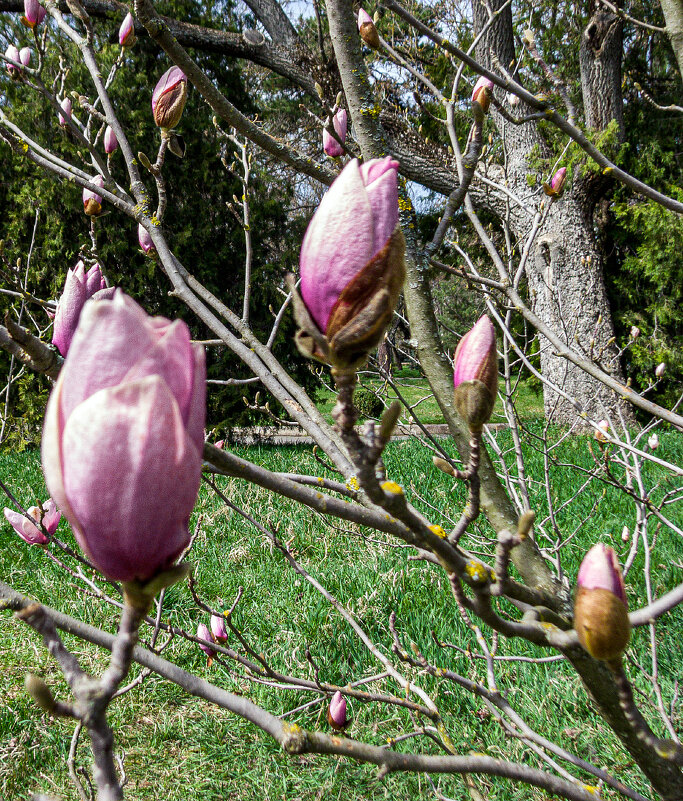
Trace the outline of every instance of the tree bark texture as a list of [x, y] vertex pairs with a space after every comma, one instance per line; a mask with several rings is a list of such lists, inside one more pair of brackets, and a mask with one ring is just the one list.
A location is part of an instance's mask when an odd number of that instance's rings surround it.
[[[603, 274], [603, 266], [594, 231], [593, 210], [598, 190], [604, 191], [605, 178], [592, 175], [590, 188], [577, 178], [571, 190], [552, 203], [543, 228], [536, 237], [525, 268], [532, 310], [549, 326], [559, 333], [569, 346], [596, 360], [604, 370], [623, 383], [623, 377], [613, 342], [614, 330]], [[579, 410], [594, 420], [609, 418], [618, 420], [619, 411], [631, 420], [631, 412], [622, 408], [618, 397], [598, 381], [558, 356], [548, 341], [539, 334], [541, 369], [543, 376], [569, 396], [565, 397], [548, 386], [544, 386], [544, 408], [547, 419], [561, 424], [574, 425]], [[620, 74], [621, 44], [621, 21], [612, 15], [617, 22], [589, 23], [591, 34], [582, 45], [582, 74], [586, 75], [587, 88], [584, 92], [592, 117], [601, 129], [614, 117], [622, 126], [620, 84], [614, 90], [615, 77]], [[507, 158], [506, 176], [511, 192], [523, 199], [528, 193], [529, 153], [551, 155], [535, 123], [513, 125], [492, 108], [492, 116], [504, 141]], [[491, 70], [514, 63], [515, 55], [511, 12], [508, 6], [485, 34], [477, 48], [477, 58]], [[512, 211], [510, 223], [514, 236], [523, 241], [529, 230], [529, 218], [521, 211]], [[475, 31], [480, 31], [489, 19], [484, 4], [474, 3]], [[490, 7], [494, 12], [504, 4], [504, 0], [493, 0]], [[505, 101], [497, 89], [495, 94]]]

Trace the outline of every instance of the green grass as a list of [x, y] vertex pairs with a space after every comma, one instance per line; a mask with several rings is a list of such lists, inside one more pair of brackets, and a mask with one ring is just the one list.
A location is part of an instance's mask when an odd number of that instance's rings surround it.
[[[443, 423], [443, 416], [427, 382], [416, 370], [404, 369], [395, 373], [393, 379], [402, 397], [424, 424], [436, 424]], [[536, 420], [543, 415], [543, 395], [538, 393], [523, 381], [515, 390], [515, 405], [519, 418], [524, 421]], [[396, 392], [373, 372], [362, 373], [358, 374], [360, 385], [372, 391], [382, 399], [385, 405], [389, 405], [397, 396]], [[336, 394], [330, 389], [323, 389], [317, 395], [317, 404], [328, 421], [332, 421], [331, 411], [336, 401]], [[491, 423], [507, 422], [499, 396], [491, 418]], [[404, 410], [403, 415], [408, 421], [408, 413]], [[501, 382], [500, 390], [504, 392], [504, 386]]]
[[[379, 780], [373, 768], [327, 757], [288, 757], [267, 736], [235, 716], [190, 697], [179, 688], [154, 676], [115, 702], [110, 716], [129, 779], [126, 797], [142, 801], [201, 799], [306, 799], [410, 799], [431, 794], [425, 777], [395, 774]], [[414, 561], [387, 536], [375, 534], [369, 543], [353, 525], [328, 526], [319, 516], [234, 479], [218, 478], [218, 483], [234, 503], [252, 511], [261, 523], [275, 528], [300, 562], [354, 613], [369, 636], [390, 654], [389, 615], [394, 610], [405, 646], [414, 641], [429, 660], [474, 679], [486, 679], [482, 662], [436, 646], [432, 636], [477, 651], [476, 639], [460, 618], [440, 570]], [[234, 617], [240, 629], [276, 669], [311, 678], [313, 673], [304, 655], [308, 646], [323, 679], [341, 684], [380, 672], [380, 667], [339, 617], [308, 584], [292, 572], [257, 529], [219, 503], [204, 484], [193, 520], [202, 519], [191, 557], [202, 598], [219, 609], [230, 605], [240, 586], [245, 592]], [[6, 613], [0, 616], [0, 693], [0, 799], [26, 799], [39, 790], [68, 799], [76, 798], [65, 765], [74, 723], [46, 718], [28, 699], [22, 684], [27, 669], [44, 677], [59, 698], [69, 698], [63, 679], [36, 634]], [[540, 664], [501, 662], [497, 670], [500, 689], [538, 732], [601, 766], [611, 766], [619, 779], [649, 795], [648, 785], [596, 713], [580, 681], [565, 663]], [[25, 545], [4, 521], [0, 529], [0, 576], [17, 589], [110, 632], [115, 630], [117, 616], [111, 608], [83, 594], [81, 584], [65, 575], [38, 548]], [[536, 757], [522, 744], [508, 738], [475, 698], [453, 685], [398, 666], [435, 698], [458, 753], [476, 751], [538, 765]], [[563, 565], [572, 579], [587, 547], [600, 540], [613, 544], [624, 561], [628, 546], [621, 541], [622, 525], [633, 521], [633, 501], [595, 480], [557, 517], [560, 529], [576, 533], [563, 551]], [[389, 477], [400, 483], [414, 504], [444, 529], [460, 513], [464, 490], [431, 466], [431, 455], [412, 441], [391, 444], [385, 460]], [[280, 691], [250, 682], [229, 666], [214, 663], [210, 668], [198, 647], [176, 637], [163, 656], [233, 692], [241, 692], [278, 715], [312, 698], [304, 692]], [[405, 713], [390, 706], [353, 702], [349, 736], [380, 744], [412, 727]], [[26, 506], [45, 495], [37, 452], [0, 456], [0, 476]], [[670, 700], [683, 658], [681, 609], [669, 614], [658, 628], [660, 678], [665, 699]], [[683, 548], [677, 535], [661, 529], [652, 556], [653, 591], [661, 593], [680, 583]], [[272, 469], [321, 474], [309, 447], [253, 447], [239, 453]], [[192, 632], [205, 616], [196, 610], [186, 584], [167, 591], [163, 618]], [[544, 799], [545, 793], [483, 776], [474, 780], [481, 794], [494, 801]], [[559, 446], [556, 460], [591, 467], [590, 439], [575, 436]], [[576, 473], [558, 464], [551, 467], [555, 500], [567, 499], [577, 488]], [[106, 657], [94, 647], [65, 637], [88, 670], [101, 672]], [[632, 608], [645, 602], [641, 552], [626, 582]], [[676, 485], [662, 470], [648, 463], [643, 477], [656, 499]], [[463, 544], [479, 552], [492, 552], [491, 531], [481, 520]], [[683, 436], [663, 434], [658, 454], [682, 463]], [[303, 726], [327, 730], [323, 704], [290, 719]], [[519, 640], [501, 644], [500, 653], [534, 656], [548, 653]], [[648, 632], [636, 630], [629, 651], [647, 667]], [[460, 777], [442, 777], [440, 789], [448, 797], [465, 798], [468, 794]], [[532, 477], [542, 476], [542, 455], [527, 443], [527, 467]], [[533, 484], [533, 506], [542, 519], [547, 501], [543, 484]], [[438, 753], [430, 741], [418, 738], [396, 746]], [[651, 707], [640, 698], [640, 708], [659, 734], [665, 733]], [[649, 694], [647, 680], [629, 668], [638, 688]], [[683, 526], [682, 510], [668, 507], [669, 518]], [[496, 435], [503, 450], [512, 445], [508, 431]], [[78, 764], [89, 765], [87, 743], [81, 745]], [[67, 523], [60, 524], [59, 536], [72, 543]], [[398, 686], [386, 681], [383, 689], [400, 694]]]

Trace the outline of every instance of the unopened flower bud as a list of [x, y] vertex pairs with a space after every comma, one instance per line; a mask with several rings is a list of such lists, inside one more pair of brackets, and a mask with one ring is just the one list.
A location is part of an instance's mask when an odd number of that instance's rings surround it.
[[636, 339], [640, 336], [641, 331], [640, 330], [637, 326], [633, 325], [630, 330], [630, 334], [631, 338], [635, 340]]
[[156, 252], [156, 250], [150, 234], [142, 224], [138, 224], [138, 238], [141, 249], [147, 254], [151, 252]]
[[487, 113], [489, 109], [494, 85], [492, 81], [484, 76], [480, 76], [473, 90], [471, 98], [472, 103], [477, 102], [481, 107], [484, 113]]
[[[10, 44], [7, 48], [5, 52], [5, 56], [15, 62], [20, 62], [20, 56], [19, 51], [16, 46]], [[18, 77], [19, 72], [17, 68], [11, 64], [5, 62], [6, 68], [10, 75], [14, 78]]]
[[659, 444], [659, 439], [657, 434], [653, 432], [648, 439], [648, 445], [651, 450], [655, 450]]
[[113, 294], [114, 288], [108, 289], [99, 264], [95, 264], [86, 274], [84, 262], [80, 259], [74, 269], [68, 269], [63, 291], [58, 303], [53, 330], [52, 342], [57, 348], [62, 356], [66, 357], [80, 318], [81, 313], [86, 301], [91, 298], [102, 299]]
[[293, 290], [295, 316], [300, 329], [295, 342], [303, 354], [340, 368], [354, 369], [365, 361], [369, 352], [378, 345], [391, 318], [405, 277], [404, 242], [398, 221], [397, 163], [388, 157], [369, 161], [361, 165], [354, 159], [348, 163], [323, 198], [305, 234], [300, 253], [301, 291]]
[[606, 442], [608, 437], [604, 436], [609, 433], [609, 423], [605, 418], [597, 424], [597, 428], [595, 432], [595, 439], [601, 442]]
[[227, 642], [228, 636], [225, 624], [225, 618], [221, 615], [212, 615], [210, 620], [211, 632], [215, 641], [218, 642]]
[[23, 24], [32, 29], [33, 29], [42, 22], [46, 14], [46, 9], [36, 0], [24, 0], [25, 15], [20, 19]]
[[508, 104], [512, 107], [516, 107], [520, 102], [520, 97], [513, 93], [508, 93], [507, 98]]
[[[102, 203], [103, 199], [101, 195], [94, 191], [84, 186], [82, 196], [85, 214], [89, 216], [99, 216], [102, 211]], [[104, 179], [100, 174], [91, 178], [90, 182], [99, 187], [104, 187]]]
[[173, 66], [162, 75], [154, 90], [152, 98], [152, 108], [155, 125], [163, 129], [170, 129], [175, 127], [180, 120], [186, 103], [188, 90], [187, 77], [178, 66]]
[[[200, 623], [197, 628], [196, 635], [198, 639], [207, 641], [207, 643], [213, 641], [212, 635], [210, 630], [204, 623]], [[199, 643], [200, 649], [205, 652], [211, 660], [217, 653], [207, 644], [203, 643]]]
[[342, 730], [347, 727], [349, 722], [347, 716], [347, 706], [346, 701], [340, 691], [336, 691], [330, 702], [327, 713], [327, 719], [332, 728], [336, 730]]
[[[4, 509], [4, 515], [20, 537], [27, 543], [32, 544], [44, 545], [49, 541], [49, 537], [56, 531], [61, 518], [61, 513], [57, 509], [54, 501], [51, 497], [41, 507], [33, 506], [27, 510], [27, 517], [6, 507]], [[46, 536], [42, 528], [47, 532]]]
[[[345, 149], [335, 140], [325, 127], [323, 130], [323, 148], [325, 153], [331, 157], [339, 157], [343, 155]], [[348, 119], [346, 109], [341, 109], [334, 115], [333, 122], [334, 129], [342, 143], [346, 141]]]
[[380, 45], [379, 35], [373, 19], [369, 15], [363, 8], [360, 8], [358, 14], [358, 28], [362, 39], [368, 46], [374, 49], [378, 49]]
[[107, 126], [105, 132], [103, 142], [105, 151], [108, 155], [114, 152], [118, 147], [118, 143], [116, 135], [112, 128], [109, 126]]
[[550, 196], [552, 198], [559, 198], [562, 194], [566, 178], [567, 169], [564, 167], [558, 169], [552, 177], [550, 185], [543, 183], [543, 189], [546, 195]]
[[65, 97], [60, 104], [63, 113], [58, 114], [59, 124], [62, 128], [67, 126], [66, 118], [72, 118], [72, 102], [69, 97]]
[[657, 366], [655, 370], [655, 374], [658, 379], [661, 379], [664, 375], [666, 371], [666, 363], [662, 362], [657, 365]]
[[621, 655], [629, 642], [630, 632], [625, 586], [617, 557], [613, 549], [603, 544], [597, 544], [591, 548], [582, 561], [577, 578], [577, 590], [574, 609], [574, 626], [581, 644], [593, 658], [604, 660], [614, 659]]
[[461, 340], [456, 349], [454, 360], [454, 398], [456, 406], [461, 416], [473, 430], [479, 430], [489, 419], [494, 407], [498, 388], [497, 354], [495, 328], [487, 315], [483, 315], [475, 325]]
[[124, 48], [132, 47], [137, 41], [134, 29], [134, 21], [131, 13], [129, 12], [124, 19], [119, 30], [119, 45]]

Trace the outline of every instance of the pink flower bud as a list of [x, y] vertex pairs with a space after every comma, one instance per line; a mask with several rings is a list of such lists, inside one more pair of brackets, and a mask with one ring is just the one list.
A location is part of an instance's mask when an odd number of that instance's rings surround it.
[[19, 52], [19, 60], [23, 66], [28, 67], [30, 63], [32, 56], [32, 51], [30, 47], [23, 47]]
[[630, 633], [625, 586], [616, 554], [613, 549], [602, 544], [597, 544], [591, 548], [582, 561], [577, 578], [577, 589], [574, 612], [574, 626], [583, 647], [595, 658], [603, 660], [614, 659], [622, 653], [629, 641]]
[[346, 701], [339, 690], [333, 696], [328, 707], [327, 718], [330, 725], [336, 730], [342, 730], [348, 726], [347, 711], [347, 706]]
[[480, 76], [476, 84], [475, 84], [471, 98], [472, 103], [477, 102], [481, 107], [484, 113], [488, 112], [490, 105], [494, 85], [491, 80], [483, 76]]
[[50, 536], [55, 533], [61, 519], [61, 513], [57, 508], [53, 499], [49, 498], [42, 506], [42, 522], [43, 526], [47, 531]]
[[630, 330], [630, 334], [631, 338], [635, 340], [636, 339], [640, 336], [641, 331], [636, 325], [632, 326]]
[[609, 433], [609, 423], [606, 419], [602, 419], [597, 425], [597, 429], [594, 434], [595, 438], [600, 442], [606, 442], [607, 440], [605, 435]]
[[215, 447], [218, 449], [223, 449], [224, 445], [224, 440], [222, 439], [218, 441], [217, 441], [214, 446]]
[[[15, 62], [20, 63], [20, 56], [19, 51], [16, 46], [10, 44], [7, 48], [5, 52], [5, 56]], [[5, 62], [7, 70], [12, 77], [16, 77], [18, 73], [18, 69], [11, 64]]]
[[119, 42], [120, 46], [125, 48], [133, 46], [137, 41], [134, 29], [134, 21], [131, 13], [129, 12], [124, 19], [119, 30]]
[[379, 35], [373, 20], [363, 8], [359, 8], [357, 22], [360, 35], [364, 42], [370, 47], [374, 49], [378, 49], [380, 45]]
[[25, 13], [21, 20], [23, 24], [32, 29], [33, 29], [42, 22], [46, 14], [45, 8], [36, 0], [24, 0], [24, 5]]
[[[89, 216], [100, 216], [102, 209], [102, 196], [94, 191], [84, 187], [83, 189], [82, 196], [85, 214]], [[101, 175], [97, 175], [90, 179], [90, 182], [100, 187], [104, 187], [104, 180]]]
[[[42, 509], [37, 506], [30, 507], [27, 511], [28, 516], [22, 515], [8, 508], [4, 508], [5, 517], [22, 539], [29, 544], [44, 545], [49, 541], [49, 537], [56, 531], [62, 514], [56, 508], [55, 502], [51, 498], [43, 504]], [[40, 525], [46, 530], [48, 536], [41, 530]]]
[[118, 143], [115, 132], [113, 130], [110, 126], [106, 126], [105, 132], [103, 141], [105, 153], [110, 154], [114, 152], [118, 147]]
[[192, 344], [186, 323], [150, 317], [130, 298], [117, 289], [112, 300], [87, 303], [47, 406], [42, 443], [42, 462], [48, 489], [71, 525], [78, 543], [93, 563], [105, 576], [117, 581], [147, 580], [169, 566], [189, 543], [188, 521], [198, 492], [201, 471], [205, 406], [205, 368], [203, 348]]
[[456, 407], [463, 418], [472, 429], [479, 429], [489, 419], [494, 407], [498, 389], [497, 357], [495, 328], [487, 315], [483, 315], [475, 325], [461, 340], [456, 349], [454, 360], [454, 395]]
[[[196, 635], [197, 638], [209, 642], [213, 641], [211, 633], [208, 627], [204, 623], [200, 623], [197, 628]], [[216, 656], [216, 652], [208, 645], [203, 643], [199, 643], [200, 649], [206, 653], [210, 660]]]
[[566, 179], [566, 175], [567, 171], [565, 167], [557, 169], [551, 181], [551, 187], [555, 192], [558, 197], [561, 193]]
[[[80, 259], [74, 269], [67, 270], [67, 276], [63, 292], [58, 302], [54, 325], [52, 342], [58, 349], [62, 356], [66, 357], [84, 305], [89, 298], [101, 299], [108, 293], [113, 293], [114, 289], [108, 290], [99, 264], [94, 265], [86, 274], [84, 262]], [[106, 293], [101, 292], [106, 289]]]
[[655, 370], [655, 376], [659, 379], [661, 379], [664, 375], [666, 371], [666, 363], [662, 362], [658, 364]]
[[659, 439], [657, 434], [653, 433], [648, 439], [648, 445], [651, 450], [655, 450], [659, 444]]
[[211, 627], [211, 632], [215, 641], [218, 642], [225, 642], [228, 638], [224, 617], [221, 615], [212, 615], [210, 623]]
[[59, 124], [62, 128], [67, 126], [66, 118], [72, 118], [72, 102], [69, 97], [65, 97], [60, 103], [63, 113], [58, 114]]
[[140, 223], [138, 226], [138, 238], [139, 244], [141, 248], [146, 254], [152, 252], [156, 252], [151, 236], [147, 230]]
[[[323, 148], [325, 153], [331, 157], [339, 157], [343, 155], [344, 151], [343, 147], [330, 134], [327, 129], [323, 129]], [[346, 141], [348, 119], [346, 110], [341, 109], [334, 115], [333, 122], [334, 129], [342, 143]]]
[[152, 98], [152, 109], [155, 124], [164, 129], [170, 129], [176, 126], [180, 120], [186, 102], [188, 90], [186, 76], [179, 67], [173, 66], [162, 75], [154, 90]]

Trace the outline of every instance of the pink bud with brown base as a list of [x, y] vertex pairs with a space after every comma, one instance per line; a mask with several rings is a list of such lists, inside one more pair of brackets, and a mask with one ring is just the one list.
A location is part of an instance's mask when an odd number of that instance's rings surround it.
[[489, 109], [494, 85], [491, 80], [481, 75], [476, 84], [475, 84], [471, 98], [472, 103], [478, 103], [481, 107], [484, 113], [487, 113]]
[[[85, 214], [89, 216], [99, 216], [102, 211], [102, 203], [103, 199], [101, 195], [90, 189], [84, 186], [82, 196]], [[100, 174], [90, 179], [90, 183], [102, 188], [104, 187], [104, 179]]]
[[216, 642], [225, 642], [228, 638], [228, 634], [226, 628], [224, 615], [212, 615], [210, 623], [212, 635]]
[[107, 126], [105, 132], [103, 140], [104, 148], [106, 154], [109, 155], [115, 151], [118, 147], [118, 141], [115, 133], [113, 129], [109, 126]]
[[32, 29], [33, 29], [42, 22], [46, 15], [46, 9], [36, 0], [24, 0], [25, 15], [20, 19], [23, 24]]
[[[80, 317], [85, 302], [91, 298], [103, 299], [103, 290], [107, 290], [106, 283], [102, 275], [100, 265], [96, 263], [86, 274], [84, 262], [80, 259], [75, 268], [67, 270], [67, 276], [62, 294], [58, 302], [53, 331], [52, 343], [57, 347], [62, 356], [66, 357]], [[112, 288], [109, 293], [114, 293]]]
[[163, 129], [170, 129], [175, 127], [180, 120], [186, 103], [188, 90], [187, 77], [178, 66], [173, 66], [162, 75], [154, 89], [151, 104], [155, 124]]
[[[197, 628], [196, 635], [197, 638], [209, 642], [213, 641], [212, 635], [210, 630], [204, 623], [200, 623]], [[216, 656], [216, 652], [208, 645], [204, 643], [199, 643], [200, 649], [206, 653], [210, 661]]]
[[330, 702], [327, 713], [327, 718], [328, 722], [333, 729], [340, 731], [346, 728], [350, 722], [347, 717], [347, 706], [346, 701], [340, 691], [336, 691]]
[[357, 22], [360, 35], [364, 42], [371, 48], [376, 49], [380, 48], [380, 41], [377, 29], [373, 20], [367, 12], [363, 8], [359, 8]]
[[72, 118], [72, 111], [73, 105], [71, 99], [68, 97], [66, 97], [61, 101], [60, 106], [63, 113], [58, 114], [59, 126], [66, 128], [67, 124], [66, 120]]
[[546, 195], [552, 198], [560, 198], [564, 190], [564, 186], [566, 181], [567, 171], [566, 167], [561, 167], [556, 171], [551, 180], [550, 186], [544, 182], [542, 186]]
[[483, 315], [475, 325], [462, 339], [456, 349], [454, 360], [454, 398], [456, 406], [461, 416], [472, 430], [479, 430], [489, 420], [496, 401], [498, 386], [497, 356], [495, 328], [487, 315]]
[[620, 656], [628, 644], [630, 637], [630, 628], [625, 587], [618, 560], [613, 549], [600, 543], [592, 547], [582, 561], [577, 578], [577, 589], [574, 608], [574, 626], [581, 644], [590, 655], [597, 659], [604, 660], [615, 659]]
[[348, 163], [325, 195], [305, 234], [300, 255], [301, 284], [299, 293], [293, 289], [295, 315], [300, 328], [296, 341], [301, 353], [340, 368], [354, 369], [365, 361], [370, 350], [378, 345], [391, 318], [405, 277], [404, 242], [398, 223], [398, 204], [397, 163], [389, 157], [361, 164], [355, 159]]
[[[334, 137], [324, 127], [323, 132], [323, 149], [327, 156], [334, 157], [339, 157], [343, 155], [344, 149]], [[346, 141], [348, 121], [347, 113], [345, 109], [341, 109], [334, 115], [333, 122], [333, 127], [342, 143]]]

